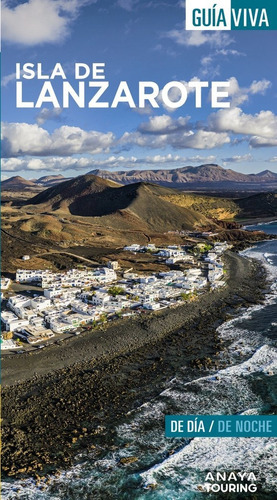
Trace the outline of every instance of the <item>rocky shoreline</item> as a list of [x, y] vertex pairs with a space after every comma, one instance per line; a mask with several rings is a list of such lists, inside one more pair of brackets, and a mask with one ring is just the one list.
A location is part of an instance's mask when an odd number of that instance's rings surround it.
[[186, 364], [202, 370], [216, 366], [216, 355], [222, 348], [215, 328], [230, 316], [235, 308], [261, 302], [266, 284], [266, 273], [259, 263], [242, 257], [229, 251], [226, 255], [226, 266], [228, 273], [227, 286], [222, 289], [204, 294], [199, 300], [149, 316], [120, 321], [110, 325], [104, 332], [100, 330], [70, 339], [60, 346], [55, 345], [32, 355], [5, 358], [2, 364], [3, 376], [3, 422], [2, 426], [3, 446], [2, 450], [3, 476], [21, 477], [32, 476], [43, 476], [69, 466], [80, 451], [88, 450], [97, 457], [102, 453], [106, 442], [108, 447], [112, 443], [114, 425], [119, 423], [126, 413], [160, 392], [165, 381], [174, 376], [177, 368]]

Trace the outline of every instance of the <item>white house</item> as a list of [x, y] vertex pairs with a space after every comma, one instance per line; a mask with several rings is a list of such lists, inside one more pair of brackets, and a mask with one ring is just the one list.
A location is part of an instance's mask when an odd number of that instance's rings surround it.
[[123, 249], [125, 251], [137, 252], [141, 250], [142, 247], [138, 244], [133, 244], [129, 246], [125, 246]]
[[62, 295], [64, 291], [60, 288], [53, 288], [55, 287], [51, 288], [44, 289], [44, 296], [47, 298], [51, 299], [55, 297], [61, 296]]
[[64, 323], [67, 323], [72, 326], [70, 327], [76, 328], [80, 327], [79, 326], [87, 324], [91, 322], [91, 318], [87, 315], [77, 314], [79, 313], [74, 313], [72, 314], [66, 315], [62, 314], [61, 317]]
[[155, 303], [149, 302], [144, 302], [143, 306], [145, 309], [152, 310], [156, 310], [160, 309], [160, 303], [154, 302]]
[[9, 287], [11, 283], [11, 280], [9, 278], [1, 277], [1, 290], [7, 290]]
[[31, 307], [36, 311], [43, 311], [52, 306], [50, 305], [52, 304], [50, 298], [48, 298], [44, 296], [38, 296], [40, 297], [32, 298], [31, 301]]
[[69, 323], [65, 323], [60, 317], [58, 318], [51, 319], [50, 324], [50, 329], [55, 333], [63, 333], [72, 329], [72, 327]]
[[15, 314], [21, 318], [25, 317], [24, 316], [24, 309], [31, 306], [31, 299], [22, 295], [17, 295], [10, 297], [8, 301], [8, 306]]
[[29, 325], [21, 329], [22, 332], [32, 336], [34, 337], [49, 338], [53, 337], [54, 336], [53, 331], [42, 326], [39, 326]]
[[1, 314], [1, 319], [3, 323], [5, 326], [6, 331], [14, 331], [29, 324], [29, 321], [25, 319], [21, 319], [19, 318], [14, 314], [9, 311], [3, 311]]
[[44, 327], [44, 318], [40, 316], [33, 316], [30, 320], [30, 325], [32, 325], [36, 327]]
[[117, 275], [115, 271], [114, 270], [107, 267], [103, 267], [98, 269], [97, 269], [94, 276], [97, 281], [101, 283], [111, 283], [117, 279]]
[[94, 293], [96, 294], [92, 296], [91, 303], [94, 305], [103, 307], [105, 305], [110, 301], [110, 295], [107, 293], [98, 291]]
[[3, 311], [2, 309], [1, 314], [1, 321], [3, 324], [7, 332], [11, 330], [10, 325], [12, 322], [17, 320], [18, 318], [15, 314], [10, 311]]
[[33, 282], [33, 281], [37, 282], [41, 282], [42, 277], [42, 273], [46, 271], [38, 270], [34, 270], [18, 269], [16, 272], [16, 281], [19, 282], [23, 283], [26, 282]]

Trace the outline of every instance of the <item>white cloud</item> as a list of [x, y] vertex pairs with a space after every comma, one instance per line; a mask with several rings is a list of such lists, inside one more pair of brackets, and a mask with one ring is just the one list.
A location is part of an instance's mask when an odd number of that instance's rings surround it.
[[228, 80], [230, 84], [229, 88], [228, 93], [232, 100], [231, 102], [232, 106], [238, 106], [249, 100], [249, 95], [253, 95], [258, 94], [264, 95], [265, 93], [272, 85], [270, 81], [265, 79], [258, 81], [253, 81], [249, 87], [240, 87], [238, 81], [235, 77], [232, 77]]
[[39, 158], [26, 157], [24, 158], [10, 158], [2, 160], [2, 170], [8, 172], [32, 171], [42, 172], [40, 171], [53, 172], [59, 172], [70, 169], [74, 169], [78, 170], [83, 169], [90, 169], [92, 163], [90, 159], [85, 157], [83, 158], [74, 158], [48, 157], [43, 159]]
[[277, 146], [277, 137], [273, 138], [267, 138], [259, 136], [253, 136], [249, 141], [250, 146], [254, 148], [267, 147], [273, 147]]
[[146, 104], [143, 108], [136, 107], [131, 109], [132, 111], [137, 113], [141, 115], [151, 115], [153, 113], [153, 109], [151, 105], [150, 104]]
[[229, 86], [228, 93], [232, 100], [231, 102], [233, 106], [237, 106], [248, 100], [248, 89], [243, 89], [239, 87], [239, 85], [238, 81], [235, 77], [231, 77], [228, 81], [229, 81]]
[[217, 159], [217, 157], [213, 155], [205, 156], [195, 155], [197, 156], [189, 157], [188, 156], [187, 161], [199, 163], [214, 163]]
[[188, 122], [190, 118], [189, 116], [185, 117], [180, 117], [175, 120], [173, 120], [170, 116], [166, 115], [159, 115], [161, 116], [150, 117], [148, 122], [144, 122], [139, 126], [138, 130], [143, 133], [156, 134], [168, 134], [173, 133], [176, 131], [183, 130], [188, 128]]
[[129, 147], [133, 145], [155, 149], [170, 146], [175, 149], [182, 149], [186, 148], [199, 149], [211, 149], [230, 142], [227, 132], [219, 132], [207, 130], [193, 130], [193, 125], [189, 123], [190, 116], [173, 119], [171, 116], [165, 115], [160, 116], [150, 117], [148, 121], [141, 124], [135, 132], [125, 132], [118, 142], [121, 147]]
[[209, 123], [209, 128], [218, 132], [228, 132], [250, 136], [250, 145], [254, 147], [269, 146], [273, 146], [277, 144], [277, 116], [270, 111], [261, 111], [255, 115], [245, 114], [241, 109], [236, 107], [231, 109], [221, 110], [211, 115], [208, 121]]
[[227, 133], [222, 133], [200, 130], [195, 132], [191, 130], [186, 132], [180, 130], [173, 133], [163, 134], [159, 135], [151, 134], [144, 134], [139, 132], [125, 133], [119, 141], [119, 144], [123, 146], [134, 146], [146, 147], [154, 149], [163, 148], [170, 146], [175, 149], [212, 149], [231, 142]]
[[264, 79], [260, 81], [253, 81], [249, 89], [250, 93], [253, 94], [260, 94], [264, 95], [267, 89], [271, 87], [271, 82], [265, 79]]
[[277, 162], [277, 156], [275, 156], [271, 158], [267, 161], [272, 162]]
[[207, 76], [208, 75], [213, 78], [219, 74], [219, 65], [215, 66], [214, 61], [214, 56], [211, 54], [207, 55], [209, 56], [203, 56], [200, 62], [201, 62], [201, 73], [203, 76]]
[[95, 131], [85, 131], [78, 127], [63, 126], [55, 130], [51, 134], [46, 130], [36, 124], [18, 123], [2, 123], [2, 157], [14, 157], [26, 155], [39, 156], [59, 155], [60, 156], [69, 156], [73, 154], [79, 154], [86, 153], [95, 154], [107, 151], [113, 145], [115, 138], [111, 132], [103, 133]]
[[15, 81], [16, 77], [16, 73], [15, 72], [8, 75], [2, 77], [1, 81], [1, 85], [2, 87], [6, 87], [10, 82]]
[[220, 55], [225, 57], [230, 56], [246, 56], [246, 54], [237, 50], [233, 49], [218, 49], [220, 50], [216, 50], [215, 55], [220, 56]]
[[217, 49], [207, 55], [202, 57], [201, 62], [201, 74], [204, 76], [209, 76], [209, 78], [213, 78], [220, 74], [220, 66], [214, 62], [222, 57], [237, 56], [235, 57], [241, 56], [245, 56], [246, 54], [237, 50], [231, 49], [221, 48], [223, 49]]
[[30, 0], [13, 7], [9, 0], [4, 0], [2, 6], [2, 36], [3, 40], [13, 43], [29, 46], [45, 43], [55, 43], [63, 41], [68, 35], [71, 22], [77, 17], [81, 8], [88, 3], [94, 3], [98, 0]]
[[1, 169], [2, 171], [11, 172], [15, 172], [20, 171], [24, 169], [25, 170], [26, 169], [26, 165], [25, 160], [17, 158], [7, 158], [9, 159], [2, 158], [1, 163]]
[[[228, 109], [222, 109], [210, 115], [206, 123], [190, 123], [190, 117], [181, 117], [174, 119], [170, 116], [165, 114], [160, 116], [151, 117], [139, 126], [135, 132], [125, 132], [122, 137], [118, 140], [118, 145], [122, 148], [129, 149], [133, 146], [137, 146], [154, 149], [170, 147], [177, 149], [183, 149], [187, 148], [196, 149], [211, 149], [231, 143], [231, 134], [234, 134], [233, 143], [243, 140], [248, 142], [252, 148], [275, 146], [277, 143], [277, 116], [270, 111], [261, 111], [254, 115], [244, 113], [241, 108], [236, 107]], [[250, 85], [247, 89], [240, 89], [236, 79], [233, 78], [231, 82], [231, 94], [237, 99], [244, 100], [248, 97], [245, 92], [261, 92], [269, 86], [270, 82], [265, 81], [255, 82], [255, 86]], [[234, 157], [224, 161], [250, 161], [250, 156]], [[244, 138], [235, 137], [240, 135]]]
[[253, 156], [249, 153], [248, 154], [240, 155], [235, 155], [231, 157], [221, 159], [225, 163], [223, 164], [234, 163], [239, 163], [243, 162], [252, 161], [253, 160]]
[[138, 0], [118, 0], [117, 3], [118, 6], [127, 11], [131, 12], [138, 3]]
[[167, 134], [161, 135], [149, 135], [151, 134], [146, 135], [136, 131], [137, 132], [125, 132], [118, 142], [119, 147], [127, 148], [128, 149], [133, 146], [145, 147], [154, 148], [165, 148], [167, 145]]
[[169, 154], [163, 155], [159, 154], [152, 156], [148, 156], [141, 158], [134, 157], [114, 156], [110, 156], [109, 158], [102, 160], [92, 160], [93, 164], [99, 168], [115, 168], [119, 169], [124, 168], [134, 168], [135, 165], [152, 166], [169, 165], [176, 164], [174, 167], [182, 165], [186, 162], [196, 163], [203, 162], [212, 162], [216, 160], [216, 157], [212, 155], [208, 156], [201, 156], [199, 155], [191, 157], [184, 156], [178, 155]]
[[36, 121], [38, 125], [43, 125], [46, 121], [51, 120], [58, 121], [62, 120], [60, 116], [63, 110], [62, 108], [52, 108], [54, 109], [46, 108], [42, 108], [36, 117]]
[[229, 34], [225, 33], [221, 31], [212, 32], [200, 31], [186, 31], [183, 26], [181, 29], [174, 29], [169, 31], [164, 35], [169, 38], [179, 45], [184, 46], [193, 46], [198, 47], [206, 44], [212, 47], [220, 48], [221, 49], [230, 45], [233, 41]]
[[219, 133], [208, 131], [203, 130], [199, 130], [191, 133], [189, 135], [179, 134], [170, 141], [170, 138], [169, 141], [170, 145], [175, 148], [181, 148], [204, 149], [211, 149], [222, 146], [225, 144], [231, 143], [227, 133]]
[[[254, 148], [274, 146], [277, 145], [277, 117], [272, 111], [261, 111], [254, 115], [244, 113], [241, 108], [236, 107], [228, 109], [222, 109], [210, 115], [206, 123], [190, 123], [190, 116], [175, 118], [165, 114], [163, 115], [151, 117], [140, 125], [136, 131], [132, 132], [125, 132], [118, 142], [119, 146], [129, 148], [132, 146], [139, 146], [153, 149], [164, 148], [169, 146], [175, 149], [183, 149], [187, 148], [196, 149], [211, 149], [231, 143], [231, 134], [234, 135], [233, 142], [241, 140], [248, 141], [250, 146]], [[245, 92], [261, 92], [268, 87], [270, 82], [263, 81], [259, 82], [255, 82], [255, 86], [250, 85], [247, 89], [240, 89], [236, 79], [232, 79], [231, 86], [231, 94], [237, 99], [244, 100], [248, 97]], [[251, 156], [232, 156], [224, 161], [249, 161]], [[243, 140], [238, 138], [239, 135], [243, 136]]]
[[184, 163], [211, 163], [216, 160], [216, 156], [202, 156], [186, 157], [172, 154], [162, 155], [158, 154], [153, 156], [147, 156], [142, 158], [138, 158], [134, 156], [129, 157], [112, 155], [104, 159], [93, 159], [90, 157], [79, 157], [63, 158], [59, 157], [37, 158], [15, 158], [3, 159], [2, 166], [2, 172], [8, 172], [12, 173], [26, 171], [30, 171], [39, 173], [44, 171], [47, 172], [65, 172], [68, 170], [85, 171], [86, 172], [93, 169], [115, 169], [119, 170], [123, 169], [144, 168], [155, 168], [160, 167], [169, 168], [173, 166], [177, 168], [184, 165]]

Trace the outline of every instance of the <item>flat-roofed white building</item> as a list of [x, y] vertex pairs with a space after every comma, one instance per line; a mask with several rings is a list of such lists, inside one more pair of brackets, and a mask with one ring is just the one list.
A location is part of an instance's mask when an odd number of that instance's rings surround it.
[[22, 295], [17, 295], [10, 297], [8, 301], [8, 306], [15, 314], [21, 318], [23, 318], [25, 314], [24, 313], [24, 309], [30, 307], [31, 305], [31, 299]]
[[110, 300], [110, 296], [108, 293], [104, 292], [97, 291], [92, 297], [91, 302], [94, 305], [99, 306], [103, 306], [109, 302]]
[[153, 310], [159, 310], [161, 306], [160, 307], [160, 303], [156, 302], [145, 302], [143, 303], [143, 307], [144, 309]]
[[51, 299], [55, 297], [61, 296], [63, 295], [63, 291], [62, 288], [56, 288], [52, 287], [54, 288], [45, 288], [44, 291], [44, 296], [47, 298]]
[[23, 283], [26, 282], [31, 282], [35, 281], [35, 282], [43, 280], [42, 279], [42, 274], [46, 271], [38, 270], [32, 270], [22, 269], [18, 269], [16, 272], [16, 281], [19, 282]]
[[133, 245], [126, 246], [122, 249], [125, 251], [136, 252], [141, 250], [142, 249], [141, 245], [137, 244], [131, 244]]
[[3, 322], [6, 331], [14, 331], [20, 328], [29, 324], [28, 320], [18, 318], [15, 314], [9, 311], [2, 311], [1, 314], [1, 321]]
[[14, 313], [10, 311], [2, 310], [1, 313], [1, 320], [4, 326], [7, 331], [10, 331], [10, 323], [18, 319], [18, 318]]
[[72, 326], [68, 323], [66, 323], [59, 317], [57, 318], [51, 319], [50, 324], [50, 329], [55, 333], [60, 334], [58, 333], [63, 333], [67, 331], [72, 330]]
[[1, 277], [1, 290], [7, 290], [11, 284], [11, 280], [9, 278]]
[[50, 299], [44, 296], [38, 296], [40, 297], [32, 298], [31, 301], [31, 307], [36, 311], [43, 311], [50, 307], [52, 303]]
[[54, 336], [54, 334], [51, 329], [45, 328], [46, 327], [41, 327], [30, 325], [27, 326], [21, 329], [22, 333], [27, 333], [25, 334], [38, 338], [36, 337], [45, 338], [50, 338]]

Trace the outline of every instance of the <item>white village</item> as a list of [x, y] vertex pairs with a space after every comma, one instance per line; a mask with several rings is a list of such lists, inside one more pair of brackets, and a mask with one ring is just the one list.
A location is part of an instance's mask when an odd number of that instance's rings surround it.
[[[153, 243], [146, 246], [135, 244], [124, 247], [123, 251], [135, 254], [142, 252], [151, 252], [160, 262], [164, 262], [169, 266], [179, 263], [187, 264], [183, 270], [173, 269], [148, 275], [137, 274], [133, 269], [125, 270], [121, 269], [117, 261], [111, 261], [97, 268], [79, 268], [57, 273], [47, 270], [39, 270], [17, 269], [15, 282], [24, 285], [24, 293], [7, 294], [12, 288], [14, 283], [10, 278], [1, 277], [1, 296], [2, 302], [1, 321], [2, 325], [1, 346], [2, 350], [20, 349], [19, 353], [24, 352], [24, 347], [31, 345], [41, 348], [45, 347], [45, 342], [66, 333], [77, 335], [86, 330], [92, 330], [109, 321], [170, 307], [175, 307], [187, 301], [194, 300], [199, 294], [208, 292], [225, 285], [223, 255], [228, 246], [226, 242], [202, 247], [200, 254], [188, 253], [183, 247], [174, 245], [158, 249]], [[41, 293], [34, 293], [33, 289], [28, 290], [28, 284], [41, 288]]]

